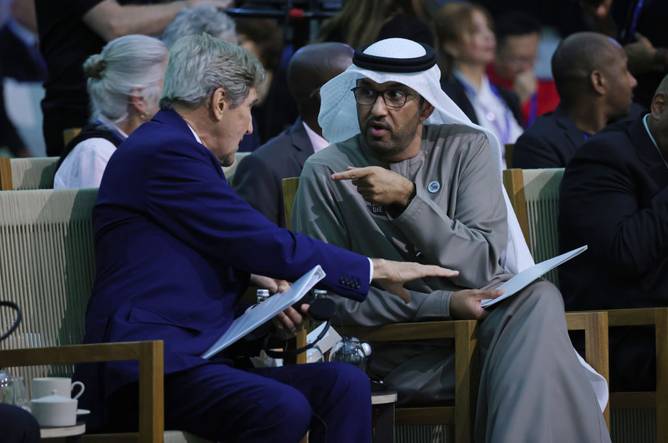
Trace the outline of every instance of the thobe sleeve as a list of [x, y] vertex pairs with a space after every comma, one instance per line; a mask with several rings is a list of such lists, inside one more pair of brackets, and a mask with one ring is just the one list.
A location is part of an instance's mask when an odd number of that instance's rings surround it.
[[327, 274], [323, 282], [323, 286], [344, 296], [362, 300], [368, 289], [369, 262], [365, 257], [277, 227], [238, 196], [225, 180], [221, 169], [210, 156], [196, 151], [205, 147], [197, 146], [190, 150], [162, 149], [157, 159], [152, 161], [145, 188], [145, 201], [146, 209], [155, 222], [173, 235], [205, 255], [220, 261], [221, 266], [229, 266], [239, 270], [294, 281], [317, 264], [321, 265]]
[[[343, 217], [339, 206], [343, 201], [332, 182], [329, 171], [307, 161], [300, 177], [300, 182], [293, 210], [292, 218], [295, 230], [326, 242], [347, 248], [351, 247], [348, 227], [343, 224]], [[340, 324], [367, 326], [376, 326], [396, 322], [448, 318], [451, 292], [439, 290], [429, 293], [410, 291], [411, 301], [407, 304], [397, 296], [381, 289], [371, 286], [364, 302], [360, 303], [335, 296], [331, 297], [336, 303], [335, 321]]]
[[[447, 209], [441, 207], [432, 199], [427, 191], [418, 187], [415, 196], [405, 209], [393, 222], [396, 226], [413, 244], [424, 263], [434, 264], [460, 271], [459, 276], [451, 280], [459, 286], [469, 288], [479, 288], [484, 286], [502, 271], [500, 259], [507, 243], [507, 231], [506, 210], [501, 190], [501, 182], [495, 158], [485, 137], [481, 135], [475, 137], [465, 151], [466, 155], [461, 164], [461, 169], [458, 174], [457, 193], [451, 203], [455, 205], [454, 216], [448, 216]], [[439, 192], [450, 192], [447, 188]]]

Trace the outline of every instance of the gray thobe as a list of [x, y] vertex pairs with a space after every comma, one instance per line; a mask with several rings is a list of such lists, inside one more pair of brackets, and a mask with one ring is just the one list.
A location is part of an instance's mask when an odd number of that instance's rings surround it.
[[[294, 229], [371, 257], [435, 264], [461, 271], [454, 279], [424, 279], [410, 284], [411, 302], [406, 304], [398, 297], [373, 287], [362, 304], [333, 295], [337, 307], [335, 323], [348, 325], [375, 326], [389, 323], [449, 318], [449, 302], [452, 291], [493, 285], [508, 278], [500, 264], [507, 240], [506, 212], [496, 158], [483, 133], [462, 125], [424, 126], [420, 154], [405, 161], [387, 164], [374, 157], [359, 135], [321, 151], [308, 159], [303, 170], [293, 212]], [[537, 282], [494, 310], [479, 325], [478, 338], [483, 364], [476, 416], [475, 441], [531, 442], [542, 441], [598, 442], [610, 440], [592, 388], [574, 352], [567, 334], [562, 297], [550, 283]], [[423, 404], [451, 399], [454, 390], [452, 343], [412, 343], [377, 346], [368, 371], [399, 391], [401, 403]], [[383, 207], [365, 202], [350, 180], [333, 181], [330, 174], [348, 167], [382, 166], [415, 182], [416, 195], [401, 214], [394, 219]]]

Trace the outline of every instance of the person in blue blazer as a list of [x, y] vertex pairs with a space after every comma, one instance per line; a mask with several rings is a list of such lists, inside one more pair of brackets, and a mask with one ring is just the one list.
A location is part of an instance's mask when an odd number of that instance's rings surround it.
[[[97, 274], [87, 312], [85, 343], [162, 339], [165, 346], [165, 427], [185, 430], [210, 440], [250, 442], [298, 442], [310, 429], [310, 441], [353, 442], [370, 441], [370, 391], [368, 377], [350, 365], [329, 363], [249, 370], [236, 369], [224, 355], [208, 361], [200, 357], [230, 325], [235, 316], [237, 302], [252, 273], [268, 277], [276, 290], [282, 280], [293, 281], [319, 263], [326, 272], [321, 287], [362, 302], [372, 280], [405, 297], [404, 282], [425, 276], [448, 277], [457, 273], [438, 267], [371, 259], [278, 227], [242, 200], [225, 180], [221, 165], [231, 165], [241, 137], [252, 131], [251, 108], [264, 73], [258, 61], [242, 49], [206, 35], [184, 37], [171, 48], [159, 113], [139, 128], [116, 150], [105, 170], [93, 215]], [[130, 362], [113, 362], [94, 369], [90, 378], [82, 368], [83, 376], [106, 404], [106, 424], [117, 429], [136, 427], [138, 367]], [[302, 314], [291, 308], [277, 317], [284, 329], [293, 329], [300, 323]]]

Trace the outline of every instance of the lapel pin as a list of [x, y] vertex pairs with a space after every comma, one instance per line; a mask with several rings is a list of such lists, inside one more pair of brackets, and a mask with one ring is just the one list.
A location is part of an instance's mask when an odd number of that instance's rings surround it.
[[427, 188], [428, 192], [432, 193], [436, 193], [440, 190], [441, 186], [439, 182], [437, 181], [432, 181], [428, 184]]

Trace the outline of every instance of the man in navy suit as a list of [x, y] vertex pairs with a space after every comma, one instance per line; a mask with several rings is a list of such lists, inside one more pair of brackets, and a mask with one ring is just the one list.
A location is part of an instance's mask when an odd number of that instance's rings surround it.
[[284, 207], [282, 192], [282, 178], [299, 176], [307, 158], [315, 152], [325, 148], [329, 143], [322, 136], [322, 131], [317, 120], [320, 107], [319, 88], [329, 80], [345, 70], [352, 63], [353, 49], [346, 44], [330, 42], [309, 45], [300, 49], [293, 55], [288, 70], [288, 85], [299, 110], [300, 118], [288, 129], [243, 159], [240, 163], [234, 175], [234, 186], [238, 193], [252, 206], [280, 226], [285, 226]]
[[[264, 73], [258, 61], [241, 48], [206, 35], [183, 37], [171, 48], [161, 105], [163, 110], [132, 134], [113, 155], [103, 176], [93, 217], [96, 249], [96, 279], [86, 318], [86, 342], [99, 342], [162, 339], [165, 345], [165, 427], [180, 429], [213, 440], [249, 442], [297, 442], [310, 430], [310, 441], [349, 442], [370, 440], [370, 391], [367, 376], [351, 366], [332, 363], [241, 371], [222, 358], [208, 361], [200, 357], [232, 323], [238, 298], [252, 273], [293, 281], [319, 263], [326, 272], [323, 288], [362, 302], [372, 279], [405, 298], [404, 282], [427, 275], [446, 277], [458, 274], [439, 267], [372, 259], [278, 228], [237, 196], [225, 180], [221, 165], [231, 165], [242, 135], [252, 132], [251, 108]], [[137, 367], [129, 362], [114, 362], [97, 369], [95, 387], [104, 390], [102, 396], [110, 409], [107, 414], [111, 426], [136, 426], [132, 412], [136, 411]], [[290, 308], [277, 317], [285, 329], [294, 329], [302, 315]], [[275, 290], [281, 283], [271, 280]]]
[[[640, 118], [612, 126], [592, 138], [580, 148], [566, 170], [561, 186], [559, 227], [562, 250], [568, 250], [576, 245], [589, 244], [589, 251], [562, 266], [559, 273], [562, 291], [569, 309], [605, 309], [659, 306], [668, 306], [668, 134], [668, 76], [663, 79], [652, 101], [650, 113]], [[614, 329], [611, 334], [611, 389], [653, 390], [655, 374], [655, 355], [652, 331], [640, 331], [636, 328], [630, 331]]]
[[637, 82], [627, 69], [627, 58], [621, 46], [611, 39], [601, 34], [589, 32], [582, 32], [570, 36], [563, 41], [552, 58], [552, 70], [561, 101], [556, 110], [552, 113], [542, 116], [518, 138], [513, 152], [512, 167], [525, 169], [540, 168], [563, 168], [568, 164], [579, 147], [592, 135], [600, 131], [611, 121], [627, 115], [632, 102], [632, 92]]

